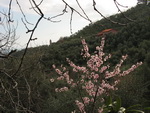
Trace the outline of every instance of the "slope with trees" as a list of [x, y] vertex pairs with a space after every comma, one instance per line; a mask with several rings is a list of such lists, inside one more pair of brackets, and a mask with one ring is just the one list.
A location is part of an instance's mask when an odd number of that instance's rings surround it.
[[[94, 53], [96, 45], [99, 45], [102, 37], [96, 36], [100, 31], [111, 28], [117, 30], [117, 34], [106, 34], [106, 44], [104, 49], [105, 53], [111, 53], [113, 58], [109, 60], [113, 67], [118, 61], [122, 55], [128, 54], [128, 59], [124, 62], [125, 66], [122, 68], [126, 69], [136, 62], [142, 61], [143, 65], [133, 73], [130, 74], [133, 76], [125, 77], [122, 82], [119, 86], [120, 90], [116, 94], [120, 96], [123, 102], [123, 106], [127, 107], [136, 104], [141, 104], [144, 106], [150, 106], [150, 100], [148, 95], [150, 94], [149, 84], [150, 80], [150, 64], [150, 49], [149, 51], [150, 43], [150, 30], [150, 6], [141, 4], [123, 13], [133, 20], [129, 24], [122, 14], [118, 14], [110, 16], [111, 19], [117, 21], [124, 23], [128, 23], [125, 26], [121, 26], [117, 24], [112, 23], [105, 19], [103, 19], [87, 26], [81, 30], [74, 34], [69, 37], [65, 37], [60, 39], [59, 41], [48, 46], [42, 46], [33, 48], [29, 48], [26, 55], [21, 68], [17, 74], [12, 78], [10, 75], [16, 71], [19, 64], [18, 60], [21, 56], [25, 50], [22, 50], [16, 53], [11, 57], [6, 60], [0, 59], [1, 75], [1, 84], [0, 99], [1, 100], [0, 105], [0, 111], [3, 112], [39, 112], [44, 113], [48, 112], [53, 113], [68, 113], [74, 109], [73, 101], [77, 96], [76, 91], [72, 92], [62, 93], [64, 95], [56, 94], [53, 89], [58, 86], [66, 83], [62, 82], [55, 84], [49, 82], [50, 77], [56, 75], [55, 71], [53, 70], [52, 65], [54, 64], [59, 67], [62, 63], [64, 66], [68, 66], [65, 58], [68, 58], [75, 63], [79, 65], [85, 65], [86, 61], [80, 56], [82, 47], [81, 42], [81, 38], [85, 38], [85, 39], [88, 44], [90, 49], [90, 53]], [[74, 93], [74, 95], [70, 94]], [[12, 86], [10, 85], [15, 84]]]

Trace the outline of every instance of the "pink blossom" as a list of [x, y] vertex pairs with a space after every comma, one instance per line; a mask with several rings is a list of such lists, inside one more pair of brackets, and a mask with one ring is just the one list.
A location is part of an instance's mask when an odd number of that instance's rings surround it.
[[62, 73], [59, 69], [55, 69], [56, 72], [60, 75], [62, 75]]
[[80, 82], [81, 84], [84, 83], [84, 79], [81, 79]]
[[63, 71], [66, 71], [66, 67], [63, 67]]
[[69, 79], [68, 71], [67, 73], [66, 71], [63, 75], [66, 80], [68, 81]]
[[77, 72], [79, 71], [75, 68], [73, 68], [74, 73], [75, 72]]
[[101, 48], [98, 46], [96, 46], [96, 50], [99, 50]]
[[127, 69], [129, 70], [123, 71], [120, 75], [120, 76], [124, 76], [135, 70], [138, 66], [142, 65], [142, 62], [138, 63], [136, 65], [132, 65], [131, 68]]
[[59, 92], [59, 89], [57, 88], [55, 88], [55, 92]]
[[78, 85], [76, 83], [72, 83], [71, 87], [74, 87]]
[[87, 71], [86, 67], [83, 67], [77, 66], [71, 61], [67, 58], [67, 61], [73, 69], [74, 72], [82, 71], [80, 72], [86, 73]]
[[70, 112], [72, 113], [76, 113], [75, 109], [74, 111]]
[[110, 90], [114, 90], [114, 86], [109, 84], [110, 83], [106, 83], [103, 79], [102, 82], [101, 86], [102, 88], [106, 88]]
[[[83, 47], [81, 55], [83, 55], [83, 57], [86, 57], [84, 58], [89, 57], [90, 57], [89, 50], [89, 49], [86, 42], [85, 43], [85, 39], [83, 39], [81, 40]], [[84, 50], [84, 54], [83, 52]]]
[[106, 57], [102, 60], [107, 61], [110, 57], [111, 59], [111, 54], [107, 55], [109, 56], [104, 56]]
[[54, 82], [54, 81], [53, 77], [51, 80], [50, 78], [50, 82]]
[[103, 113], [103, 108], [99, 107], [98, 112], [99, 113]]
[[81, 78], [84, 79], [85, 77], [85, 75], [81, 75]]
[[103, 66], [100, 70], [99, 72], [102, 73], [109, 68], [108, 64], [107, 66]]
[[64, 76], [61, 76], [56, 79], [58, 80], [64, 80]]
[[53, 63], [52, 67], [55, 69], [56, 67]]
[[75, 102], [79, 109], [81, 113], [86, 113], [84, 107], [85, 107], [83, 103], [78, 101], [77, 99]]
[[99, 86], [98, 89], [97, 96], [101, 96], [105, 91], [102, 87]]
[[71, 81], [67, 81], [68, 85], [69, 84], [73, 83]]
[[63, 87], [64, 91], [68, 91], [68, 87], [64, 87], [64, 89]]
[[93, 77], [94, 79], [98, 79], [99, 77], [98, 73], [97, 75], [96, 73]]
[[55, 92], [61, 92], [68, 91], [68, 87], [63, 87], [59, 89], [57, 88], [56, 87]]
[[[67, 71], [66, 67], [61, 66], [62, 70], [62, 72], [60, 69], [56, 69], [56, 67], [54, 64], [53, 67], [58, 74], [59, 76], [55, 81], [58, 80], [63, 80], [69, 84], [67, 84], [70, 88], [71, 89], [77, 87], [77, 89], [79, 89], [84, 92], [84, 91], [86, 92], [82, 94], [81, 100], [76, 100], [75, 103], [80, 111], [82, 113], [86, 113], [85, 108], [87, 105], [87, 109], [90, 102], [91, 104], [97, 100], [94, 100], [96, 95], [96, 99], [102, 103], [105, 101], [102, 97], [105, 95], [105, 96], [109, 95], [109, 91], [111, 90], [115, 90], [119, 89], [115, 86], [120, 82], [120, 78], [123, 76], [127, 75], [131, 72], [135, 70], [136, 68], [142, 64], [142, 62], [136, 64], [131, 66], [129, 69], [122, 71], [121, 72], [121, 67], [123, 63], [127, 58], [128, 55], [124, 55], [120, 61], [114, 68], [114, 69], [110, 71], [110, 67], [108, 63], [108, 65], [103, 64], [110, 58], [111, 58], [111, 54], [105, 55], [105, 53], [103, 51], [105, 42], [105, 38], [102, 38], [101, 43], [101, 45], [96, 47], [96, 51], [92, 55], [89, 53], [89, 49], [85, 39], [83, 39], [81, 40], [83, 47], [81, 54], [83, 57], [87, 59], [87, 66], [79, 66], [75, 64], [68, 58], [66, 59], [68, 63], [72, 69], [73, 72], [78, 74], [77, 76], [78, 78], [74, 80], [69, 74], [69, 71]], [[64, 86], [65, 87], [57, 88], [54, 90], [57, 92], [62, 92], [67, 91], [70, 89], [68, 87]], [[101, 105], [97, 110], [98, 110], [98, 113], [102, 113], [103, 111], [103, 107], [105, 106]], [[107, 80], [111, 78], [112, 78], [115, 77], [115, 79], [112, 79], [111, 83]], [[51, 82], [55, 82], [54, 81], [53, 77], [52, 79], [50, 79]], [[72, 112], [75, 113], [75, 112], [76, 111]], [[81, 101], [82, 99], [82, 102], [79, 101]]]
[[127, 55], [123, 56], [122, 57], [123, 61], [124, 60], [129, 56]]
[[64, 90], [65, 89], [61, 88], [60, 87], [59, 92], [63, 92]]
[[91, 68], [91, 70], [93, 70], [98, 71], [98, 67], [100, 67], [103, 63], [102, 59], [100, 58], [96, 55], [97, 56], [92, 55], [91, 57], [87, 62], [87, 66]]
[[88, 97], [83, 97], [84, 104], [89, 104], [90, 100]]
[[94, 102], [94, 98], [90, 98], [92, 99], [89, 101]]

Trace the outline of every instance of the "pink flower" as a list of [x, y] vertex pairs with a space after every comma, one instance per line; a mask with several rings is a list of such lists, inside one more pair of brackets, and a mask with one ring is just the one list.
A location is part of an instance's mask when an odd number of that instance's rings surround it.
[[57, 88], [55, 88], [55, 92], [59, 92], [59, 89]]
[[56, 67], [53, 63], [52, 67], [55, 69]]
[[102, 73], [110, 67], [108, 66], [103, 66], [100, 70], [99, 72]]
[[89, 104], [90, 100], [88, 97], [83, 97], [84, 104]]
[[110, 83], [106, 83], [103, 79], [101, 85], [102, 88], [106, 88], [110, 90], [114, 90], [114, 86], [109, 84]]
[[96, 73], [93, 78], [96, 79], [100, 78], [99, 77], [98, 73], [97, 75]]
[[60, 75], [62, 75], [62, 73], [59, 69], [55, 69], [56, 72]]
[[74, 111], [70, 112], [72, 113], [76, 113], [75, 109]]
[[80, 83], [81, 81], [81, 84], [84, 83], [84, 79], [81, 79]]
[[120, 76], [124, 76], [135, 70], [138, 66], [142, 65], [142, 62], [138, 63], [136, 65], [132, 65], [131, 68], [127, 69], [129, 70], [123, 71], [124, 72], [120, 74]]
[[64, 87], [64, 89], [63, 87], [64, 91], [68, 91], [68, 87]]
[[122, 57], [123, 61], [124, 60], [129, 56], [127, 55], [123, 56]]
[[99, 86], [98, 89], [97, 96], [101, 96], [105, 91], [102, 87]]
[[50, 82], [54, 82], [54, 81], [53, 77], [51, 80], [50, 78]]
[[94, 102], [94, 98], [90, 98], [92, 99], [89, 101]]
[[71, 81], [67, 81], [68, 85], [69, 84], [73, 83]]
[[77, 99], [75, 102], [79, 109], [81, 113], [86, 113], [84, 108], [84, 104], [83, 103], [78, 101]]
[[58, 80], [64, 80], [64, 76], [61, 76], [56, 79]]
[[71, 87], [74, 87], [78, 85], [76, 83], [72, 83]]
[[[89, 49], [86, 42], [85, 43], [85, 39], [83, 39], [81, 40], [83, 47], [81, 55], [83, 55], [83, 57], [86, 57], [84, 58], [89, 57], [90, 57], [89, 50]], [[83, 52], [84, 50], [84, 54]]]
[[[103, 64], [110, 58], [111, 58], [111, 54], [105, 55], [105, 53], [103, 51], [105, 42], [105, 38], [102, 38], [101, 43], [101, 45], [96, 47], [96, 51], [91, 55], [89, 52], [89, 49], [85, 39], [83, 39], [81, 40], [83, 47], [81, 54], [83, 57], [87, 59], [87, 65], [85, 66], [79, 66], [75, 64], [67, 58], [66, 59], [68, 63], [72, 69], [73, 73], [77, 73], [78, 74], [76, 79], [74, 80], [65, 67], [61, 66], [62, 70], [62, 72], [60, 69], [56, 69], [56, 67], [54, 64], [53, 67], [55, 70], [59, 75], [59, 77], [55, 80], [63, 80], [68, 83], [68, 87], [56, 88], [55, 91], [58, 92], [62, 92], [67, 91], [70, 89], [68, 88], [69, 86], [71, 90], [72, 89], [75, 87], [76, 87], [82, 91], [83, 91], [82, 96], [82, 97], [78, 99], [82, 99], [82, 103], [78, 100], [75, 101], [75, 103], [80, 111], [82, 113], [86, 113], [85, 109], [86, 105], [88, 110], [88, 105], [92, 105], [88, 103], [92, 103], [96, 101], [97, 100], [94, 100], [96, 95], [96, 99], [103, 104], [104, 100], [103, 96], [108, 96], [111, 90], [115, 90], [119, 89], [115, 86], [120, 82], [120, 79], [121, 77], [126, 75], [133, 71], [139, 66], [143, 63], [141, 62], [131, 66], [129, 69], [122, 71], [121, 72], [121, 67], [123, 63], [126, 59], [128, 55], [124, 55], [120, 61], [115, 67], [114, 69], [108, 70], [110, 69], [109, 62], [108, 65]], [[104, 112], [103, 108], [104, 106], [102, 105], [97, 109], [98, 113], [100, 113]], [[51, 82], [54, 82], [54, 78], [50, 79]], [[111, 80], [111, 82], [107, 79], [111, 79], [109, 78], [115, 78]], [[70, 69], [71, 68], [67, 69], [70, 70]], [[97, 104], [97, 103], [98, 102], [94, 103]], [[75, 112], [76, 111], [72, 112], [75, 113]]]
[[66, 67], [63, 67], [63, 71], [66, 71]]
[[99, 113], [103, 113], [103, 108], [99, 107], [98, 112]]

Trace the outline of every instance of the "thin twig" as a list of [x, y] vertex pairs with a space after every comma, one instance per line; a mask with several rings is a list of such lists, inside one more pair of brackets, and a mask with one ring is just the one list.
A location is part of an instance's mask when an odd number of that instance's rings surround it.
[[31, 32], [31, 34], [26, 46], [26, 47], [22, 56], [21, 59], [18, 69], [16, 71], [12, 76], [16, 75], [19, 71], [21, 68], [24, 58], [28, 48], [30, 41], [32, 41], [32, 38], [35, 31], [40, 22], [44, 16], [44, 15], [40, 8], [39, 8], [34, 0], [32, 0], [32, 1], [34, 5], [37, 9], [39, 12], [37, 12], [41, 15], [40, 16], [35, 25], [33, 29], [29, 31]]
[[33, 25], [33, 24], [27, 21], [26, 16], [23, 11], [18, 1], [19, 0], [16, 0], [17, 5], [18, 5], [21, 12], [26, 22], [27, 23], [31, 25]]
[[92, 23], [92, 21], [90, 19], [81, 6], [78, 0], [76, 0], [77, 3], [80, 8], [88, 20]]
[[37, 6], [39, 7], [42, 3], [44, 0], [41, 0], [39, 4]]
[[13, 81], [15, 85], [13, 85], [13, 88], [16, 88], [18, 86], [18, 82], [11, 76], [3, 70], [0, 70], [1, 73], [3, 73]]
[[0, 58], [7, 58], [13, 53], [17, 51], [15, 50], [11, 50], [8, 54], [4, 54], [0, 55]]
[[122, 12], [118, 6], [119, 4], [119, 6], [127, 8], [127, 6], [124, 6], [120, 4], [115, 0], [114, 0], [114, 4], [115, 4], [119, 12], [128, 20], [134, 22], [132, 21], [136, 21], [129, 18]]
[[30, 111], [31, 99], [31, 88], [25, 76], [24, 77], [24, 78], [28, 88], [28, 100], [29, 106], [28, 107], [30, 108], [28, 108]]
[[73, 34], [72, 29], [72, 23], [73, 11], [74, 11], [71, 7], [71, 11], [70, 24], [70, 30], [71, 34]]
[[125, 26], [126, 25], [128, 24], [126, 24], [117, 22], [105, 17], [96, 7], [96, 3], [95, 0], [93, 0], [93, 7], [95, 11], [99, 14], [101, 15], [99, 16], [101, 16], [105, 19], [111, 22], [112, 23]]
[[96, 91], [94, 98], [94, 101], [92, 105], [91, 113], [94, 113], [95, 105], [97, 98], [97, 96], [99, 88], [98, 85]]
[[[67, 14], [67, 10], [65, 9], [67, 9], [67, 5], [65, 3], [65, 7], [62, 12], [62, 13], [59, 14], [52, 17], [47, 18], [47, 20], [48, 20], [52, 21], [53, 18], [56, 18], [65, 14], [66, 12]], [[53, 21], [54, 22], [60, 22], [61, 20], [57, 21]]]
[[12, 0], [10, 0], [9, 4], [9, 8], [8, 15], [9, 19], [8, 22], [13, 22], [13, 20], [11, 20], [11, 10]]
[[86, 20], [88, 20], [90, 22], [92, 21], [90, 20], [86, 17], [82, 15], [82, 14], [72, 7], [64, 0], [62, 0], [69, 8], [75, 12], [80, 16]]

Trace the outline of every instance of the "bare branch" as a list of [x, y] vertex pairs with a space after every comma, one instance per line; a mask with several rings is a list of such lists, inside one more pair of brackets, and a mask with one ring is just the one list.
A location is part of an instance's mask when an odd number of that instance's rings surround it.
[[71, 7], [71, 11], [70, 24], [70, 30], [71, 34], [73, 34], [72, 31], [72, 23], [73, 11], [74, 11]]
[[92, 23], [92, 22], [89, 18], [87, 14], [85, 13], [84, 9], [83, 9], [78, 1], [79, 0], [76, 0], [77, 3], [80, 8], [88, 20]]
[[25, 81], [27, 85], [28, 93], [28, 101], [29, 105], [28, 108], [30, 111], [31, 99], [31, 88], [25, 76], [24, 77]]
[[15, 85], [13, 85], [13, 88], [16, 88], [18, 85], [17, 81], [11, 76], [6, 72], [2, 70], [0, 70], [1, 73], [3, 73], [13, 81]]
[[40, 6], [44, 0], [41, 0], [39, 4], [36, 6]]
[[12, 54], [16, 52], [16, 50], [12, 50], [7, 54], [3, 54], [0, 52], [2, 55], [0, 55], [0, 58], [7, 58]]
[[123, 25], [123, 26], [127, 24], [117, 22], [105, 17], [96, 7], [96, 3], [95, 0], [93, 0], [93, 7], [95, 11], [99, 14], [101, 15], [99, 16], [101, 16], [105, 19], [115, 24], [122, 25]]
[[9, 18], [10, 20], [9, 16], [2, 12], [0, 12], [1, 15], [2, 13], [2, 18], [1, 16], [2, 20], [0, 26], [1, 26], [3, 30], [1, 31], [0, 32], [0, 38], [1, 36], [0, 41], [0, 58], [8, 58], [11, 54], [15, 52], [14, 50], [11, 50], [12, 46], [16, 40], [16, 29], [12, 24], [11, 22], [10, 24]]
[[[51, 22], [53, 18], [56, 18], [65, 14], [66, 12], [67, 14], [66, 8], [67, 10], [67, 5], [65, 3], [65, 7], [62, 12], [62, 13], [59, 14], [55, 16], [47, 18], [49, 19], [47, 20], [51, 20]], [[59, 21], [61, 20], [57, 21], [57, 22], [61, 22]], [[55, 20], [55, 22], [56, 22], [56, 21]]]
[[124, 6], [120, 4], [115, 0], [114, 1], [114, 2], [119, 12], [128, 20], [134, 22], [132, 21], [136, 21], [129, 18], [122, 12], [118, 6], [118, 5], [122, 7], [129, 8], [126, 6]]
[[10, 0], [9, 5], [9, 10], [8, 15], [9, 19], [8, 22], [12, 22], [15, 21], [11, 19], [11, 10], [12, 0]]
[[[33, 29], [31, 31], [30, 29], [31, 34], [29, 40], [28, 41], [25, 49], [22, 57], [21, 56], [21, 60], [19, 66], [17, 70], [12, 76], [16, 75], [19, 71], [21, 67], [26, 53], [29, 45], [30, 41], [32, 41], [32, 38], [37, 27], [40, 22], [44, 16], [44, 14], [43, 13], [34, 0], [32, 0], [32, 1], [34, 5], [38, 11], [38, 14], [40, 14], [40, 16], [35, 25]], [[35, 9], [34, 7], [33, 9]], [[29, 30], [27, 31], [29, 32]]]
[[92, 21], [90, 20], [88, 20], [90, 19], [84, 16], [79, 12], [68, 4], [65, 0], [62, 0], [69, 8], [75, 12], [80, 16], [86, 20], [90, 22]]
[[26, 22], [27, 23], [31, 25], [33, 25], [33, 24], [27, 21], [26, 16], [23, 11], [18, 1], [19, 0], [16, 0], [17, 5], [18, 5], [21, 12]]

